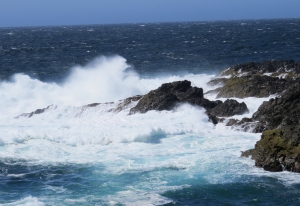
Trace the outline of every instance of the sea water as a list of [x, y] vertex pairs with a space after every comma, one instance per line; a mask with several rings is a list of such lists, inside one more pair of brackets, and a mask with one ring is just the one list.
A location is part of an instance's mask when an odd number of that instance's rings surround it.
[[[221, 123], [214, 126], [208, 119], [203, 108], [184, 104], [178, 106], [171, 111], [150, 111], [144, 114], [128, 115], [129, 111], [136, 103], [132, 103], [119, 112], [114, 111], [122, 99], [136, 95], [142, 95], [158, 87], [163, 83], [187, 79], [191, 81], [193, 86], [202, 87], [205, 92], [214, 88], [206, 84], [221, 70], [235, 64], [253, 61], [291, 59], [299, 61], [300, 49], [300, 19], [274, 20], [138, 24], [16, 28], [0, 28], [0, 98], [0, 204], [5, 205], [252, 205], [300, 205], [300, 174], [285, 172], [273, 173], [254, 167], [254, 160], [240, 157], [242, 151], [253, 148], [261, 134], [257, 134], [235, 131]], [[236, 99], [246, 103], [250, 113], [233, 117], [235, 118], [250, 117], [267, 98], [254, 98]], [[20, 115], [47, 107], [47, 111], [29, 117]], [[204, 96], [212, 100], [217, 99], [213, 94]], [[92, 103], [102, 103], [94, 107], [84, 107]]]

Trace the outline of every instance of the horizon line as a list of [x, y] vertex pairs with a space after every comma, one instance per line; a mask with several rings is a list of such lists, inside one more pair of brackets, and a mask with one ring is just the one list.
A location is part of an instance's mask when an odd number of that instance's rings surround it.
[[206, 22], [225, 22], [244, 21], [252, 21], [271, 20], [285, 20], [300, 19], [300, 17], [290, 17], [288, 18], [259, 18], [255, 19], [251, 18], [247, 19], [238, 19], [218, 20], [205, 20], [185, 21], [171, 21], [151, 22], [133, 22], [113, 23], [106, 23], [92, 24], [94, 23], [88, 24], [67, 24], [69, 25], [64, 24], [60, 24], [38, 25], [16, 26], [0, 26], [0, 29], [20, 28], [24, 28], [49, 27], [60, 27], [79, 26], [100, 26], [119, 25], [126, 25], [145, 24], [157, 24], [180, 23], [187, 23]]

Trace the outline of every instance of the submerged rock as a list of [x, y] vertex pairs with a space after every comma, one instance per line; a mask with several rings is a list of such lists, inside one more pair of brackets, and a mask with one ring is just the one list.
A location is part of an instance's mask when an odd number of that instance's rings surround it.
[[[202, 107], [206, 109], [206, 113], [210, 121], [216, 124], [224, 119], [219, 117], [229, 117], [235, 115], [240, 115], [248, 112], [248, 108], [244, 102], [240, 103], [235, 100], [229, 99], [224, 102], [219, 100], [213, 101], [204, 98], [203, 93], [203, 89], [196, 87], [192, 87], [190, 81], [185, 80], [183, 81], [179, 81], [168, 83], [163, 84], [158, 88], [149, 92], [148, 94], [144, 95], [139, 95], [120, 100], [116, 107], [114, 102], [102, 103], [92, 103], [78, 108], [80, 111], [79, 116], [87, 109], [96, 107], [100, 105], [104, 105], [111, 104], [111, 108], [107, 108], [107, 112], [119, 112], [123, 110], [131, 108], [129, 114], [140, 113], [145, 113], [151, 110], [155, 110], [159, 111], [166, 110], [171, 110], [179, 104], [184, 103], [189, 103], [189, 104]], [[40, 114], [44, 112], [50, 108], [50, 106], [43, 109], [39, 109], [33, 112], [29, 113], [22, 114], [16, 118], [21, 116], [26, 117], [31, 117], [36, 114]]]
[[54, 107], [53, 105], [49, 105], [48, 107], [40, 109], [38, 109], [32, 112], [28, 113], [24, 113], [14, 118], [26, 117], [30, 118], [31, 117], [34, 115], [41, 114], [53, 107]]
[[237, 131], [241, 131], [255, 133], [260, 133], [265, 130], [265, 129], [261, 123], [252, 119], [253, 118], [243, 118], [242, 120], [234, 119], [230, 119], [226, 121], [226, 126], [230, 126], [233, 129]]

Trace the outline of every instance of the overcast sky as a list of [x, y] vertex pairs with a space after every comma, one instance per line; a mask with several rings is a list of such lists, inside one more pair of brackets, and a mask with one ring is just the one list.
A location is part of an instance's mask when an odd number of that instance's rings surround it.
[[62, 25], [104, 24], [119, 23], [166, 22], [189, 21], [226, 20], [249, 19], [291, 18], [300, 18], [300, 0], [146, 0], [52, 0], [0, 0], [0, 27], [33, 26]]

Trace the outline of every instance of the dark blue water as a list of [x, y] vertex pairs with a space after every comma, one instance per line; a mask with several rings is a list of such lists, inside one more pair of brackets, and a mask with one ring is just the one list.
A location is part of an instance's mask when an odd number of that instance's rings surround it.
[[[83, 109], [71, 103], [31, 119], [6, 117], [6, 110], [15, 115], [13, 108], [23, 112], [23, 105], [30, 104], [37, 109], [41, 99], [50, 99], [44, 107], [52, 104], [53, 96], [60, 100], [77, 93], [84, 94], [88, 92], [80, 89], [86, 87], [90, 90], [100, 90], [99, 86], [95, 88], [78, 78], [70, 78], [83, 84], [70, 89], [62, 82], [72, 72], [75, 65], [85, 66], [98, 56], [114, 56], [112, 66], [118, 65], [122, 60], [119, 56], [123, 56], [139, 78], [139, 83], [145, 85], [160, 85], [162, 80], [170, 80], [164, 76], [176, 75], [195, 80], [197, 85], [208, 78], [200, 74], [215, 74], [227, 67], [235, 64], [253, 61], [276, 60], [300, 60], [300, 19], [285, 19], [281, 20], [270, 20], [166, 23], [48, 27], [0, 28], [0, 110], [0, 159], [0, 204], [9, 205], [300, 205], [300, 183], [298, 174], [282, 173], [269, 173], [253, 167], [254, 162], [239, 157], [239, 150], [253, 148], [259, 135], [236, 133], [226, 130], [217, 131], [206, 121], [204, 112], [188, 108], [172, 113], [149, 113], [144, 115], [128, 116], [127, 113], [112, 115], [101, 107], [85, 114]], [[126, 78], [132, 74], [124, 72], [118, 81], [127, 87]], [[94, 81], [93, 74], [81, 72], [88, 81]], [[109, 75], [108, 87], [118, 83]], [[16, 72], [25, 74], [10, 79]], [[105, 71], [95, 74], [106, 75]], [[102, 68], [102, 62], [97, 66]], [[88, 98], [83, 95], [80, 99]]]
[[0, 28], [0, 60], [1, 66], [0, 77], [4, 79], [15, 73], [25, 73], [43, 80], [54, 80], [63, 76], [73, 65], [84, 65], [92, 59], [101, 55], [122, 55], [141, 75], [149, 75], [159, 73], [167, 73], [171, 70], [180, 72], [184, 71], [193, 73], [210, 72], [217, 72], [224, 68], [235, 64], [253, 61], [292, 59], [300, 60], [300, 19], [286, 19], [284, 20], [227, 21], [209, 22], [173, 23], [139, 24], [105, 25], [52, 27]]

